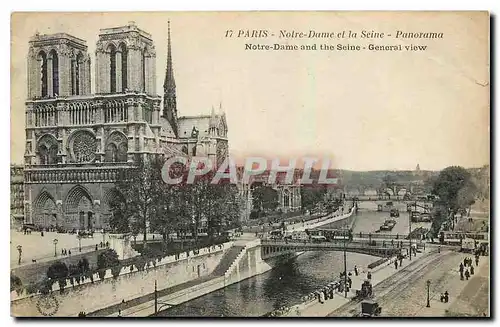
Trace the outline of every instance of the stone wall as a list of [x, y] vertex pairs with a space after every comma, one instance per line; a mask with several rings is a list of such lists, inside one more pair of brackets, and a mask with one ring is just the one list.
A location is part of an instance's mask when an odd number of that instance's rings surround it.
[[157, 281], [159, 290], [181, 284], [197, 278], [210, 275], [220, 261], [226, 251], [231, 247], [232, 243], [225, 243], [223, 248], [209, 251], [205, 249], [201, 250], [199, 255], [195, 255], [191, 250], [190, 256], [182, 255], [180, 259], [176, 261], [174, 257], [170, 256], [156, 262], [156, 266], [150, 267], [143, 271], [132, 270], [128, 267], [122, 267], [119, 277], [113, 278], [110, 269], [107, 270], [104, 279], [100, 280], [96, 277], [94, 283], [87, 279], [80, 285], [66, 287], [62, 294], [58, 289], [58, 284], [54, 283], [53, 290], [49, 296], [45, 296], [39, 294], [31, 295], [11, 293], [11, 312], [13, 316], [44, 316], [36, 306], [40, 303], [39, 307], [43, 307], [44, 303], [58, 303], [54, 316], [75, 316], [81, 311], [90, 312], [119, 303], [123, 300], [127, 301], [153, 292], [155, 279]]

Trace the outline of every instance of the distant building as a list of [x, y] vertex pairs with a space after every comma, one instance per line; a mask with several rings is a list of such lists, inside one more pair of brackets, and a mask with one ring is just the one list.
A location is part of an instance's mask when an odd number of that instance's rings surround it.
[[14, 228], [20, 226], [24, 223], [24, 167], [21, 165], [11, 165], [11, 182], [10, 186], [11, 194], [10, 200], [11, 204], [11, 228]]

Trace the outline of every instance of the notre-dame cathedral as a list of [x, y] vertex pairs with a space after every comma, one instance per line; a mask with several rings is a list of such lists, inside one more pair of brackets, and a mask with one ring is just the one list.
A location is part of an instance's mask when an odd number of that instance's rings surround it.
[[138, 28], [133, 22], [126, 26], [101, 29], [96, 46], [94, 67], [95, 93], [91, 93], [91, 58], [87, 51], [86, 41], [64, 33], [34, 36], [29, 41], [26, 112], [25, 189], [25, 222], [45, 227], [57, 227], [82, 229], [107, 228], [111, 214], [109, 204], [115, 179], [120, 170], [131, 168], [138, 157], [154, 154], [194, 156], [207, 156], [219, 162], [228, 156], [227, 124], [225, 114], [212, 110], [210, 115], [178, 117], [170, 35], [170, 26], [168, 26], [168, 49], [164, 84], [163, 105], [161, 96], [156, 94], [156, 56], [154, 43], [150, 34]]

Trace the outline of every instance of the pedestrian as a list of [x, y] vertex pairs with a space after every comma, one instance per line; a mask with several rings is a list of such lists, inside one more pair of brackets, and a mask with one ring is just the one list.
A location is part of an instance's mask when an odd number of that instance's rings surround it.
[[367, 279], [370, 280], [371, 280], [372, 275], [370, 271], [367, 273]]
[[444, 297], [444, 302], [447, 303], [448, 303], [449, 299], [449, 293], [446, 291], [445, 290]]
[[476, 265], [477, 266], [478, 266], [479, 260], [479, 255], [476, 255], [475, 259]]
[[465, 274], [466, 280], [468, 280], [470, 276], [469, 270], [467, 269], [465, 269]]
[[395, 268], [397, 271], [398, 267], [398, 261], [396, 260], [394, 262]]
[[440, 296], [440, 300], [441, 302], [445, 302], [445, 297], [443, 293], [441, 293]]
[[464, 266], [461, 262], [459, 267], [460, 277], [462, 281], [464, 278], [464, 273], [463, 275], [464, 271]]
[[442, 252], [441, 251], [441, 247], [439, 244], [438, 249], [438, 253]]
[[319, 294], [319, 302], [323, 304], [325, 300], [324, 297], [324, 293], [320, 291]]
[[355, 275], [358, 276], [358, 270], [356, 265], [355, 264], [354, 269]]
[[61, 255], [64, 255], [64, 249], [61, 249]]
[[71, 256], [71, 250], [68, 251], [69, 256]]
[[96, 243], [95, 247], [95, 251], [98, 251], [98, 245]]
[[352, 281], [351, 277], [347, 277], [349, 278], [347, 279], [349, 290], [352, 286]]
[[467, 266], [467, 258], [464, 258], [463, 263], [464, 266]]
[[474, 275], [474, 267], [472, 264], [470, 267], [470, 274], [473, 275]]

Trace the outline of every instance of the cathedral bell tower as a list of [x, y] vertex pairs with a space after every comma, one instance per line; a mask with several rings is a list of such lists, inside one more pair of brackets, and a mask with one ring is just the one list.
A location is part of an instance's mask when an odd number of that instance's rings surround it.
[[155, 67], [155, 62], [156, 54], [152, 38], [150, 34], [138, 28], [134, 22], [130, 22], [126, 26], [102, 29], [100, 30], [99, 39], [96, 45], [96, 93], [103, 94], [110, 94], [130, 92], [147, 94], [148, 95], [155, 95], [156, 84]]
[[164, 86], [164, 101], [163, 116], [167, 119], [171, 126], [176, 136], [178, 136], [177, 108], [176, 105], [176, 88], [173, 69], [172, 60], [171, 48], [170, 25], [170, 20], [168, 23], [168, 41], [167, 64], [165, 78], [163, 88]]

